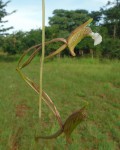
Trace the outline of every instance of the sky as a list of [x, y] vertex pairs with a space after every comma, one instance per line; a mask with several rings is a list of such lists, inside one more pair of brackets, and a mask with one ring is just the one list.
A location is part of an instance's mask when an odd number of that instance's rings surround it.
[[[11, 1], [6, 8], [6, 9], [8, 12], [12, 12], [14, 9], [17, 12], [4, 18], [4, 20], [8, 20], [8, 23], [6, 23], [5, 27], [13, 26], [15, 28], [10, 31], [11, 32], [15, 32], [20, 30], [25, 31], [29, 31], [32, 29], [36, 29], [41, 28], [42, 24], [42, 0], [11, 0]], [[46, 5], [45, 11], [46, 13], [45, 24], [48, 25], [49, 20], [48, 18], [52, 16], [52, 12], [56, 9], [74, 10], [79, 9], [85, 9], [89, 11], [94, 11], [98, 10], [102, 7], [105, 6], [108, 0], [45, 0], [45, 7]], [[3, 0], [3, 2], [6, 2], [8, 0]]]

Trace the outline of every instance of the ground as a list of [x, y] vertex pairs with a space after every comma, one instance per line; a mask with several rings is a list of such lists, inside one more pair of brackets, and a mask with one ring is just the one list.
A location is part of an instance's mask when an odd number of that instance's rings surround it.
[[[50, 140], [40, 140], [37, 144], [34, 139], [36, 135], [50, 135], [60, 129], [54, 116], [47, 106], [42, 101], [42, 118], [43, 119], [39, 120], [38, 115], [38, 96], [20, 77], [16, 71], [17, 62], [19, 56], [15, 57], [8, 57], [4, 56], [0, 58], [0, 115], [0, 150], [4, 150], [8, 149], [13, 150], [59, 150], [65, 149], [74, 150], [119, 150], [120, 148], [120, 62], [117, 60], [109, 60], [89, 59], [71, 58], [57, 59], [49, 61], [44, 63], [43, 86], [44, 89], [54, 102], [61, 115], [63, 121], [74, 111], [84, 106], [86, 100], [89, 104], [87, 110], [88, 115], [87, 120], [82, 123], [76, 128], [72, 134], [72, 144], [67, 146], [66, 145], [64, 135], [62, 135], [56, 139]], [[28, 68], [24, 69], [24, 72], [35, 81], [39, 83], [39, 58], [37, 57], [32, 64], [29, 65]]]

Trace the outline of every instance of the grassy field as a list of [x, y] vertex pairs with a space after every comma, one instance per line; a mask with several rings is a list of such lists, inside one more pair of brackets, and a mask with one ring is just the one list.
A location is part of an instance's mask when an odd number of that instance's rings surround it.
[[[94, 59], [75, 59], [77, 58], [70, 59], [68, 58], [49, 61], [44, 64], [44, 78], [43, 85], [44, 89], [47, 93], [53, 100], [56, 106], [60, 112], [63, 121], [74, 111], [84, 106], [84, 102], [85, 100], [89, 102], [89, 105], [87, 109], [88, 115], [87, 120], [78, 126], [74, 131], [72, 135], [72, 143], [66, 148], [66, 144], [65, 140], [64, 135], [62, 135], [56, 139], [50, 140], [41, 140], [37, 144], [33, 138], [37, 135], [49, 135], [57, 131], [59, 127], [56, 120], [54, 116], [44, 102], [42, 102], [42, 120], [40, 121], [38, 117], [38, 96], [25, 82], [21, 80], [15, 69], [17, 64], [17, 58], [6, 57], [2, 58], [1, 56], [0, 61], [0, 150], [62, 150], [67, 149], [72, 150], [120, 150], [120, 61], [115, 61], [101, 60], [101, 61]], [[32, 64], [27, 68], [25, 70], [26, 74], [30, 77], [37, 82], [39, 81], [39, 60], [37, 57]]]

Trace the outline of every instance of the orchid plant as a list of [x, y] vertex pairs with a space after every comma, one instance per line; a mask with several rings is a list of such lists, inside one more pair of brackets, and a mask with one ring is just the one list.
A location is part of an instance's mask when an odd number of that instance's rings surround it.
[[[62, 51], [65, 50], [66, 47], [68, 47], [70, 52], [72, 56], [75, 56], [75, 54], [74, 50], [77, 44], [84, 38], [90, 36], [94, 41], [94, 45], [97, 45], [101, 43], [102, 42], [102, 38], [100, 34], [98, 33], [94, 33], [89, 26], [93, 19], [89, 19], [88, 21], [78, 27], [72, 32], [71, 33], [67, 39], [61, 38], [56, 38], [51, 40], [47, 42], [42, 41], [42, 44], [40, 44], [33, 46], [24, 52], [19, 61], [16, 69], [22, 78], [36, 93], [40, 94], [40, 91], [41, 91], [41, 97], [42, 99], [47, 105], [54, 114], [57, 120], [60, 127], [60, 129], [54, 134], [50, 136], [42, 136], [36, 137], [36, 140], [41, 139], [39, 138], [45, 139], [49, 139], [56, 138], [63, 133], [65, 134], [67, 143], [68, 142], [70, 142], [70, 136], [72, 132], [76, 127], [76, 126], [84, 120], [86, 119], [86, 107], [88, 104], [88, 102], [85, 106], [78, 110], [74, 112], [66, 119], [65, 123], [63, 123], [58, 110], [57, 109], [51, 98], [50, 98], [44, 90], [41, 90], [40, 89], [41, 82], [40, 81], [40, 85], [38, 85], [25, 75], [22, 71], [22, 69], [30, 64], [33, 59], [43, 47], [44, 46], [54, 42], [63, 42], [63, 45], [55, 51], [49, 55], [45, 57], [45, 60], [49, 59], [47, 58], [51, 58], [54, 56], [58, 54]], [[29, 56], [25, 62], [23, 62], [23, 58], [31, 51], [33, 51], [30, 56]], [[43, 59], [44, 56], [42, 55], [41, 59]], [[43, 68], [42, 64], [40, 69]], [[43, 32], [43, 37], [45, 36]], [[41, 63], [43, 63], [42, 60]], [[44, 28], [44, 25], [43, 26]]]

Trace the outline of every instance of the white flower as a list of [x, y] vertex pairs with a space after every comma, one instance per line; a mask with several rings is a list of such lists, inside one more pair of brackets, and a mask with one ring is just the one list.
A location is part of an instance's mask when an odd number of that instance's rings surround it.
[[102, 36], [98, 33], [91, 32], [89, 35], [93, 38], [91, 39], [94, 39], [94, 45], [97, 45], [101, 43], [102, 41]]

